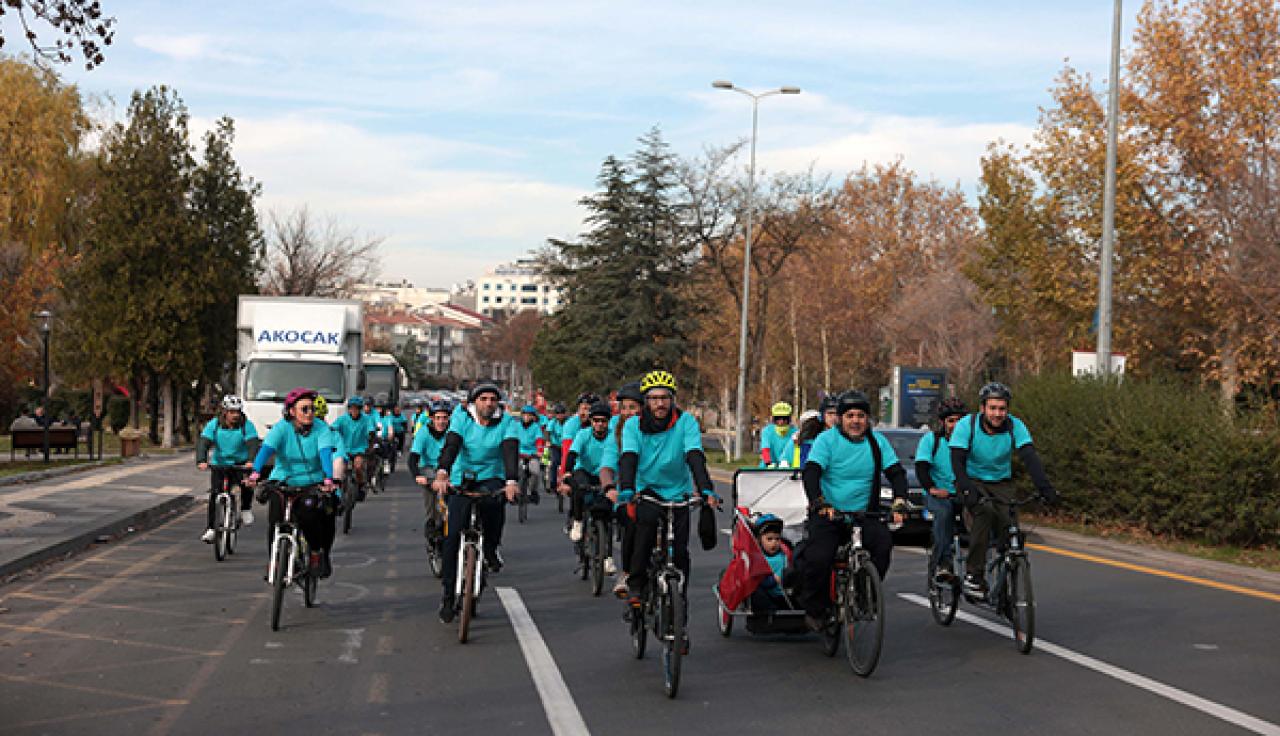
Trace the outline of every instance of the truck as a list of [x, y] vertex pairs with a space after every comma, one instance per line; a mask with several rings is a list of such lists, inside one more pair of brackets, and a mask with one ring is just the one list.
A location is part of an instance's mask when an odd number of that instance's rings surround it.
[[305, 297], [278, 297], [240, 295], [238, 300], [236, 385], [238, 394], [244, 399], [246, 416], [251, 419], [262, 437], [281, 418], [284, 399], [294, 387], [307, 387], [315, 390], [336, 408], [365, 388], [363, 360], [363, 305], [360, 301]]
[[366, 384], [363, 392], [372, 398], [377, 405], [395, 406], [400, 404], [400, 393], [402, 388], [407, 388], [407, 375], [394, 356], [387, 353], [368, 352], [363, 355], [363, 360], [366, 378]]

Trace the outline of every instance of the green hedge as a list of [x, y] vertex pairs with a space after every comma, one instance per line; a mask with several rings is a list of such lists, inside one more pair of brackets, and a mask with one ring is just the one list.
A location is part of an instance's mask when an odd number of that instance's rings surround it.
[[1246, 546], [1276, 545], [1280, 540], [1280, 433], [1270, 412], [1237, 418], [1223, 411], [1216, 392], [1172, 380], [1128, 379], [1122, 382], [1076, 379], [1062, 374], [1023, 380], [1014, 387], [1013, 413], [1027, 422], [1054, 486], [1062, 493], [1066, 511], [1084, 520], [1125, 523], [1159, 535]]

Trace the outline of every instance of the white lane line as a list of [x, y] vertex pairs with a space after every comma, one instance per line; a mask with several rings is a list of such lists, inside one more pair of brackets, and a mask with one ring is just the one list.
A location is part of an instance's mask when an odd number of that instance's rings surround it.
[[590, 734], [581, 714], [545, 642], [541, 636], [519, 593], [514, 588], [498, 587], [496, 591], [510, 619], [541, 700], [553, 733], [559, 736], [573, 736]]
[[345, 640], [341, 646], [343, 652], [337, 659], [344, 664], [356, 664], [359, 662], [356, 652], [361, 648], [363, 641], [364, 628], [338, 630], [345, 635]]
[[[1168, 699], [1256, 733], [1268, 736], [1280, 736], [1280, 726], [1177, 688], [1041, 639], [1037, 638], [1034, 645], [1037, 649]], [[1011, 636], [1008, 627], [965, 612], [961, 611], [956, 614], [959, 619], [1004, 637]], [[925, 597], [916, 594], [899, 593], [898, 597], [926, 608], [930, 605]]]

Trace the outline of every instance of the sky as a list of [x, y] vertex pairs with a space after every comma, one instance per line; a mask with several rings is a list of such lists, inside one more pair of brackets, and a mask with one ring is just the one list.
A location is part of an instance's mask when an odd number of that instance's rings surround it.
[[[117, 33], [104, 64], [90, 72], [75, 64], [62, 68], [63, 78], [102, 100], [101, 117], [122, 120], [131, 91], [163, 83], [175, 89], [188, 106], [196, 135], [223, 114], [236, 122], [235, 158], [262, 185], [261, 212], [285, 212], [303, 205], [366, 235], [382, 237], [382, 279], [407, 279], [419, 286], [450, 286], [541, 247], [549, 237], [571, 238], [583, 229], [579, 199], [591, 192], [604, 157], [634, 152], [637, 138], [656, 125], [678, 155], [691, 155], [750, 135], [750, 100], [709, 86], [720, 78], [756, 92], [792, 84], [803, 92], [760, 102], [759, 165], [763, 172], [815, 170], [839, 180], [864, 165], [900, 160], [920, 176], [974, 193], [982, 152], [994, 140], [1029, 143], [1049, 89], [1066, 62], [1103, 81], [1109, 57], [1112, 1], [1053, 3], [983, 0], [727, 2], [721, 0], [622, 2], [496, 0], [491, 2], [224, 0], [215, 3], [103, 0], [105, 12], [117, 18]], [[1132, 32], [1137, 3], [1130, 0], [1124, 26], [1126, 43]]]

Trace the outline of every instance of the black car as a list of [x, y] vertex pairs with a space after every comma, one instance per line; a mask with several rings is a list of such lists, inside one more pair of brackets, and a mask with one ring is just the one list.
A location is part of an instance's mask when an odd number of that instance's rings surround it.
[[[895, 544], [909, 539], [920, 544], [926, 544], [932, 525], [931, 519], [925, 518], [924, 496], [925, 491], [917, 477], [915, 466], [915, 455], [919, 441], [929, 430], [902, 428], [876, 428], [876, 432], [884, 436], [890, 443], [907, 475], [909, 512], [902, 527], [894, 531]], [[892, 504], [893, 494], [891, 487], [881, 486], [881, 498], [884, 505]]]

